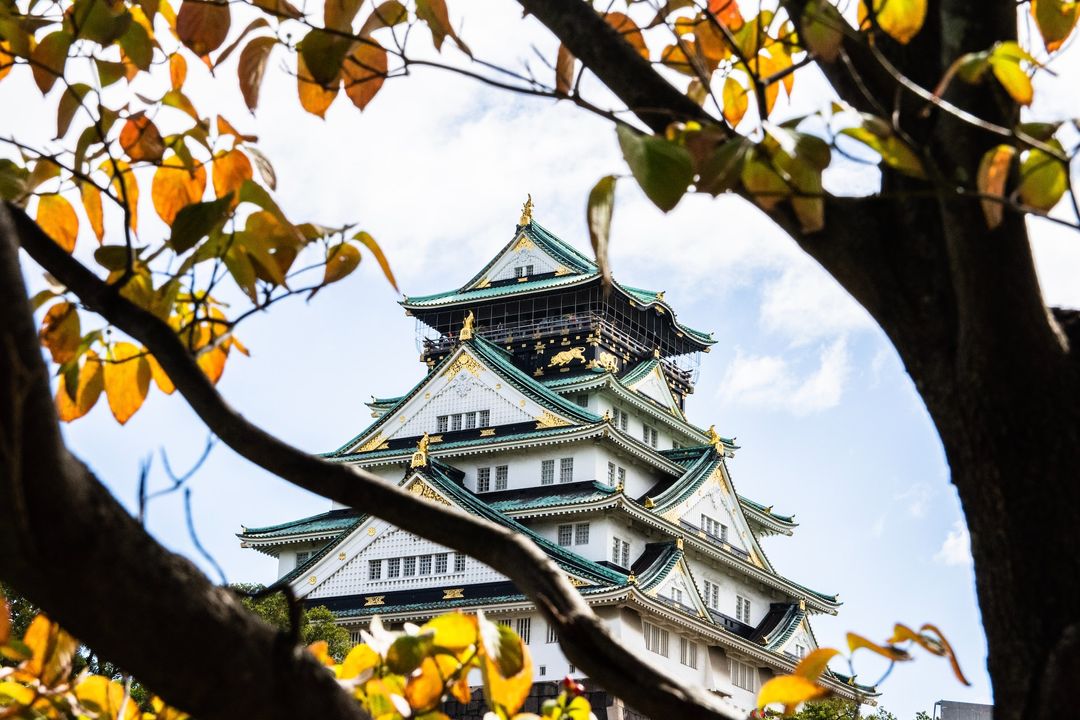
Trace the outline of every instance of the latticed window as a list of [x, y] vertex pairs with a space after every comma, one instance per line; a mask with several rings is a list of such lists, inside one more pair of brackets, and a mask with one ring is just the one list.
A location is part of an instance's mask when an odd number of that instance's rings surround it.
[[376, 580], [381, 579], [382, 560], [369, 560], [369, 580]]
[[505, 465], [496, 467], [495, 490], [503, 490], [507, 489], [508, 483], [508, 466]]
[[609, 461], [607, 464], [607, 474], [608, 484], [614, 486], [616, 481], [616, 467], [614, 463]]
[[613, 538], [612, 551], [612, 562], [624, 568], [629, 568], [629, 542], [617, 537]]
[[658, 433], [655, 427], [650, 426], [646, 424], [643, 424], [643, 441], [655, 449], [658, 445]]
[[667, 657], [668, 655], [669, 632], [647, 621], [643, 621], [643, 632], [646, 649], [654, 653]]
[[489, 492], [490, 488], [491, 467], [477, 468], [477, 493]]
[[452, 431], [457, 431], [461, 430], [462, 426], [462, 415], [459, 413], [450, 416], [451, 421], [450, 425]]
[[445, 415], [437, 416], [437, 432], [443, 433], [448, 431], [449, 423], [449, 416]]
[[296, 566], [298, 567], [304, 564], [310, 558], [311, 552], [296, 552]]
[[554, 483], [555, 465], [555, 460], [542, 460], [541, 477], [541, 485], [549, 485]]
[[387, 574], [389, 578], [396, 578], [400, 576], [401, 562], [401, 558], [392, 558], [388, 560], [388, 572]]
[[736, 596], [736, 619], [748, 624], [750, 623], [750, 600], [741, 596]]
[[589, 532], [590, 528], [589, 523], [579, 523], [575, 527], [574, 545], [586, 545], [589, 541]]
[[447, 572], [448, 564], [447, 553], [443, 553], [435, 556], [435, 574], [442, 574]]
[[713, 609], [719, 609], [719, 585], [708, 580], [704, 580], [704, 587], [703, 598], [707, 606]]
[[727, 541], [727, 527], [715, 519], [702, 513], [701, 518], [701, 528], [706, 534], [725, 542]]
[[549, 623], [547, 627], [546, 638], [545, 642], [548, 644], [553, 644], [558, 642], [558, 633], [556, 627], [552, 624]]
[[619, 484], [625, 484], [626, 478], [626, 469], [620, 466], [618, 469], [618, 480]]
[[624, 411], [618, 408], [614, 408], [612, 417], [613, 419], [613, 426], [625, 432], [628, 428], [628, 414]]
[[408, 577], [414, 576], [416, 573], [416, 556], [412, 557], [405, 557], [403, 563], [403, 576]]
[[757, 669], [745, 663], [732, 659], [730, 662], [730, 671], [732, 683], [737, 687], [753, 692], [757, 691]]
[[573, 525], [568, 524], [558, 526], [558, 543], [560, 546], [567, 547], [572, 544], [573, 536]]
[[525, 645], [530, 644], [531, 624], [531, 618], [527, 617], [522, 618], [518, 618], [515, 623], [515, 631]]
[[454, 563], [454, 573], [465, 572], [465, 566], [466, 556], [460, 553], [456, 553]]
[[419, 575], [430, 575], [432, 570], [432, 555], [424, 555], [419, 557]]
[[490, 410], [480, 410], [478, 416], [479, 423], [479, 427], [486, 427], [490, 425]]
[[695, 669], [698, 667], [698, 649], [697, 644], [685, 637], [680, 637], [680, 663]]
[[573, 481], [573, 472], [574, 458], [562, 458], [560, 461], [560, 483], [568, 483]]
[[476, 429], [477, 412], [470, 412], [465, 414], [465, 421], [464, 425], [465, 429]]
[[673, 601], [681, 605], [683, 604], [684, 598], [683, 592], [680, 588], [671, 587], [671, 597]]

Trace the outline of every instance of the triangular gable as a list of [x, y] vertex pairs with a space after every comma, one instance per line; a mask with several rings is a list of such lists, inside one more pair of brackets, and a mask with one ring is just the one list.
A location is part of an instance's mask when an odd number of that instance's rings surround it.
[[701, 618], [708, 618], [709, 614], [703, 599], [700, 595], [695, 580], [684, 555], [680, 551], [678, 560], [660, 577], [653, 579], [646, 591], [649, 595], [671, 601], [676, 601], [674, 590], [678, 590], [682, 597], [681, 604], [685, 609], [690, 608]]
[[535, 222], [531, 221], [523, 226], [519, 226], [513, 239], [475, 276], [461, 288], [459, 292], [483, 288], [494, 282], [518, 279], [516, 268], [532, 266], [529, 276], [549, 274], [562, 275], [594, 273], [597, 269], [594, 263]]
[[[499, 356], [500, 350], [481, 338], [463, 343], [406, 395], [360, 435], [338, 450], [335, 454], [367, 452], [383, 448], [391, 439], [418, 437], [431, 432], [433, 443], [438, 442], [439, 416], [462, 415], [475, 411], [478, 424], [481, 411], [487, 411], [488, 427], [535, 421], [538, 428], [564, 426], [600, 420], [543, 386]], [[468, 429], [463, 425], [449, 430]]]
[[646, 373], [634, 373], [633, 377], [628, 382], [624, 381], [624, 386], [656, 402], [674, 414], [681, 417], [678, 399], [672, 390], [660, 366], [660, 362], [654, 360], [649, 363], [651, 366]]
[[778, 637], [772, 639], [768, 647], [777, 652], [783, 652], [797, 657], [801, 656], [798, 649], [802, 648], [802, 655], [811, 652], [817, 648], [816, 640], [810, 628], [808, 619], [804, 612], [795, 626]]

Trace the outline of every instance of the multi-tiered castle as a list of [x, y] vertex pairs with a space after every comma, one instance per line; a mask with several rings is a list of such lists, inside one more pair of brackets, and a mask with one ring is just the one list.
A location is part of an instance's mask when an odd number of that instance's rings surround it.
[[[773, 674], [789, 672], [816, 644], [808, 618], [815, 613], [837, 613], [837, 597], [814, 591], [776, 572], [758, 542], [767, 535], [791, 535], [796, 522], [737, 492], [727, 466], [737, 449], [733, 441], [688, 422], [684, 404], [696, 381], [694, 361], [715, 342], [711, 335], [682, 325], [663, 294], [614, 283], [607, 292], [596, 264], [532, 220], [530, 200], [510, 242], [479, 273], [459, 289], [402, 301], [407, 313], [417, 319], [426, 374], [408, 393], [369, 402], [374, 422], [326, 458], [359, 466], [429, 499], [474, 513], [529, 537], [561, 567], [621, 644], [687, 683], [696, 683], [751, 709], [759, 686]], [[561, 655], [557, 634], [512, 583], [482, 563], [351, 509], [337, 507], [323, 514], [270, 527], [244, 529], [242, 543], [279, 559], [279, 580], [310, 604], [326, 605], [356, 637], [375, 613], [388, 622], [421, 621], [451, 609], [483, 609], [491, 618], [510, 623], [531, 649], [538, 682], [582, 675]], [[827, 673], [825, 680], [838, 694], [854, 698], [857, 689], [847, 677]]]

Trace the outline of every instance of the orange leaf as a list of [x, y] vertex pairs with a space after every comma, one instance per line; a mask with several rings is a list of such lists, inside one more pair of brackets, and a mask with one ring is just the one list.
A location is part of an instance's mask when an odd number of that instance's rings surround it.
[[978, 169], [976, 181], [978, 192], [999, 197], [1000, 200], [985, 199], [979, 200], [989, 229], [994, 229], [1002, 222], [1004, 210], [1004, 199], [1005, 187], [1010, 167], [1016, 154], [1016, 149], [1008, 145], [999, 145], [985, 152], [982, 158]]
[[172, 88], [177, 91], [182, 87], [186, 79], [187, 73], [187, 64], [185, 59], [178, 51], [169, 57], [170, 79]]
[[341, 243], [330, 248], [327, 253], [323, 283], [325, 285], [338, 281], [354, 271], [360, 262], [361, 258], [359, 250], [353, 245], [346, 243]]
[[849, 648], [852, 652], [860, 648], [864, 648], [893, 661], [906, 661], [911, 659], [910, 654], [900, 648], [889, 645], [882, 646], [854, 633], [848, 633], [847, 637]]
[[387, 52], [374, 41], [358, 42], [343, 63], [342, 72], [345, 93], [358, 109], [363, 110], [383, 85], [387, 71]]
[[203, 165], [197, 166], [193, 172], [184, 167], [180, 157], [173, 155], [166, 159], [155, 172], [152, 181], [152, 198], [155, 210], [162, 219], [171, 226], [178, 212], [188, 205], [196, 203], [202, 199], [206, 184], [206, 174]]
[[168, 375], [153, 355], [147, 355], [147, 361], [149, 364], [152, 378], [159, 389], [164, 393], [168, 395], [174, 393], [175, 387]]
[[73, 658], [78, 645], [76, 640], [42, 614], [37, 614], [24, 634], [23, 642], [31, 651], [31, 657], [19, 666], [16, 678], [36, 678], [49, 687], [67, 679], [71, 671]]
[[82, 180], [79, 185], [82, 202], [92, 229], [99, 243], [103, 242], [104, 231], [103, 220], [103, 212], [101, 194], [100, 190], [93, 184]]
[[60, 195], [45, 195], [40, 198], [37, 211], [37, 223], [46, 234], [69, 253], [74, 250], [78, 233], [78, 219], [70, 202]]
[[394, 276], [391, 270], [387, 259], [381, 248], [372, 236], [364, 230], [355, 235], [353, 239], [363, 244], [372, 254], [375, 258], [389, 283], [400, 292]]
[[334, 661], [330, 656], [328, 650], [328, 643], [324, 639], [313, 643], [308, 646], [307, 649], [319, 662], [325, 665], [333, 665]]
[[235, 148], [227, 152], [215, 156], [212, 167], [212, 182], [216, 197], [222, 198], [231, 193], [233, 194], [233, 204], [238, 203], [239, 190], [245, 181], [253, 179], [253, 170], [250, 161], [242, 151]]
[[557, 53], [555, 69], [555, 85], [557, 93], [568, 95], [572, 89], [576, 60], [570, 51], [561, 43]]
[[197, 55], [204, 58], [223, 43], [227, 36], [231, 21], [231, 15], [228, 5], [210, 0], [184, 0], [177, 14], [176, 29], [177, 37]]
[[718, 22], [734, 32], [740, 29], [743, 25], [745, 21], [739, 9], [737, 0], [710, 0], [709, 5], [709, 12], [716, 17]]
[[10, 71], [14, 64], [14, 58], [4, 50], [10, 50], [10, 44], [6, 41], [0, 41], [0, 79], [3, 79]]
[[827, 667], [830, 660], [834, 657], [840, 654], [839, 650], [832, 648], [820, 648], [811, 652], [802, 658], [794, 670], [793, 674], [807, 679], [813, 681], [817, 680]]
[[11, 626], [10, 607], [6, 598], [0, 592], [0, 646], [7, 644], [11, 633]]
[[213, 384], [217, 384], [223, 373], [227, 357], [227, 352], [222, 346], [218, 345], [211, 349], [200, 352], [196, 360], [197, 363]]
[[336, 98], [338, 91], [337, 84], [331, 89], [327, 89], [313, 80], [302, 55], [298, 53], [297, 58], [298, 65], [297, 70], [298, 94], [302, 107], [308, 112], [324, 119], [327, 110]]
[[426, 710], [438, 704], [444, 692], [444, 680], [438, 663], [431, 657], [427, 657], [422, 661], [418, 671], [410, 675], [405, 688], [405, 698], [413, 709], [419, 711]]
[[71, 422], [87, 414], [97, 402], [103, 389], [103, 366], [95, 351], [88, 351], [79, 374], [79, 379], [75, 399], [71, 398], [67, 392], [66, 383], [61, 380], [58, 386], [55, 402], [59, 418], [62, 422]]
[[127, 120], [120, 134], [119, 141], [122, 148], [133, 162], [145, 161], [156, 162], [161, 159], [164, 152], [164, 143], [156, 125], [140, 112]]
[[75, 306], [66, 302], [60, 302], [50, 307], [44, 316], [39, 336], [43, 346], [47, 347], [52, 355], [53, 361], [60, 365], [67, 362], [75, 357], [81, 340], [79, 315]]
[[[935, 654], [942, 655], [949, 659], [953, 672], [960, 682], [968, 686], [972, 685], [964, 675], [960, 667], [951, 645], [940, 630], [934, 625], [928, 623], [922, 625], [918, 635], [911, 639], [920, 638], [917, 642], [923, 647]], [[936, 638], [926, 636], [927, 631], [934, 633]], [[930, 645], [936, 645], [938, 650], [933, 650]], [[897, 629], [905, 626], [897, 625]]]
[[112, 362], [106, 363], [104, 370], [104, 387], [110, 409], [118, 422], [123, 425], [136, 413], [143, 403], [148, 392], [151, 375], [150, 367], [143, 350], [130, 343], [120, 342], [112, 346]]
[[606, 13], [604, 18], [622, 37], [628, 43], [645, 59], [649, 60], [649, 50], [644, 40], [640, 27], [624, 13], [616, 12]]
[[774, 703], [783, 704], [785, 715], [793, 713], [798, 705], [806, 701], [822, 698], [829, 694], [829, 690], [804, 677], [796, 675], [773, 677], [761, 687], [757, 700], [757, 708], [763, 708]]
[[1080, 4], [1066, 0], [1031, 0], [1031, 12], [1045, 45], [1047, 52], [1053, 52], [1059, 49], [1073, 31], [1080, 16]]
[[257, 37], [247, 44], [241, 53], [238, 63], [237, 72], [242, 95], [249, 110], [254, 112], [257, 106], [262, 80], [270, 53], [277, 43], [276, 39], [271, 37]]

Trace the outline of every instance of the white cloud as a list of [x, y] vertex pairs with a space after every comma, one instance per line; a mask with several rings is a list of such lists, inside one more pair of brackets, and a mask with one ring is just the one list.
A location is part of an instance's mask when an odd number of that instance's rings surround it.
[[764, 283], [761, 318], [765, 327], [791, 339], [794, 344], [799, 345], [873, 327], [873, 323], [869, 315], [841, 286], [816, 264], [808, 261], [790, 263], [778, 276]]
[[729, 366], [721, 386], [720, 397], [726, 401], [770, 410], [781, 409], [796, 415], [806, 415], [835, 407], [839, 402], [851, 370], [851, 363], [845, 339], [841, 337], [824, 348], [819, 355], [819, 366], [808, 375], [800, 376], [798, 369], [783, 357], [746, 355], [740, 349]]
[[930, 484], [924, 482], [920, 482], [912, 485], [905, 491], [894, 496], [894, 499], [906, 503], [908, 513], [915, 518], [921, 518], [925, 516], [929, 506], [929, 502], [936, 492]]
[[970, 536], [967, 528], [963, 521], [959, 520], [954, 523], [953, 529], [949, 531], [940, 549], [934, 556], [934, 561], [949, 566], [966, 566], [972, 563], [970, 551]]

